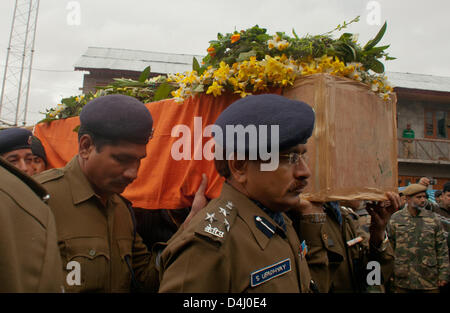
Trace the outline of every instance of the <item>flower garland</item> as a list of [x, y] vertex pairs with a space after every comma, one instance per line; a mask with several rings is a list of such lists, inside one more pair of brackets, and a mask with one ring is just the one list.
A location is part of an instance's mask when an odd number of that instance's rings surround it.
[[360, 62], [354, 62], [346, 64], [337, 57], [332, 57], [325, 55], [320, 58], [311, 58], [306, 61], [297, 61], [284, 55], [272, 57], [267, 54], [264, 60], [258, 61], [254, 55], [247, 61], [237, 62], [230, 66], [222, 61], [217, 69], [210, 65], [205, 72], [200, 75], [195, 71], [179, 74], [169, 75], [168, 82], [175, 82], [179, 88], [171, 93], [176, 102], [182, 102], [187, 98], [206, 91], [206, 94], [212, 94], [216, 97], [229, 90], [244, 97], [253, 93], [268, 91], [268, 87], [287, 87], [292, 86], [297, 78], [319, 73], [327, 73], [333, 75], [350, 78], [366, 84], [384, 100], [390, 100], [389, 95], [393, 90], [385, 75], [369, 74]]
[[[384, 34], [386, 27], [386, 22], [375, 38], [362, 47], [357, 42], [358, 36], [350, 33], [345, 33], [338, 39], [333, 39], [330, 35], [333, 31], [322, 35], [299, 38], [293, 30], [295, 38], [291, 38], [283, 33], [279, 32], [272, 36], [266, 34], [266, 30], [258, 26], [230, 34], [223, 35], [219, 33], [217, 40], [210, 41], [210, 45], [207, 50], [208, 54], [204, 59], [201, 66], [194, 60], [193, 71], [169, 75], [167, 81], [178, 86], [171, 94], [177, 102], [182, 102], [187, 98], [200, 93], [211, 94], [216, 97], [228, 90], [243, 97], [254, 93], [267, 91], [269, 87], [287, 87], [292, 86], [295, 80], [301, 77], [318, 73], [323, 73], [350, 78], [363, 83], [367, 85], [383, 99], [388, 101], [393, 90], [384, 73], [384, 66], [378, 59], [383, 57], [387, 60], [396, 59], [388, 56], [384, 51], [389, 46], [375, 47]], [[349, 23], [338, 26], [335, 30], [340, 30], [359, 20], [358, 16]]]

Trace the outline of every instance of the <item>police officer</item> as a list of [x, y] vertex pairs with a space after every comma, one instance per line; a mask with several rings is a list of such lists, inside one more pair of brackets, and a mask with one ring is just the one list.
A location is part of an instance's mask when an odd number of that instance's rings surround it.
[[[289, 218], [283, 213], [299, 201], [298, 197], [304, 187], [310, 172], [304, 160], [307, 139], [311, 136], [314, 124], [314, 113], [309, 105], [276, 95], [247, 96], [235, 102], [222, 112], [215, 124], [216, 156], [215, 164], [219, 174], [226, 179], [220, 197], [213, 200], [191, 220], [189, 226], [181, 228], [169, 241], [159, 260], [161, 281], [160, 292], [310, 292], [313, 287], [305, 258], [306, 248], [299, 240]], [[270, 158], [262, 157], [261, 151], [268, 151], [270, 147]], [[257, 131], [250, 136], [251, 128]], [[240, 124], [241, 134], [236, 126]], [[274, 161], [280, 163], [271, 167]], [[233, 137], [238, 140], [226, 140]]]
[[0, 131], [0, 155], [6, 160], [28, 175], [34, 175], [33, 160], [33, 154], [31, 150], [31, 144], [32, 132], [26, 129], [22, 128], [9, 128]]
[[34, 170], [34, 174], [38, 174], [46, 170], [48, 165], [47, 163], [48, 163], [46, 154], [45, 149], [41, 142], [39, 138], [35, 136], [31, 136], [31, 150], [33, 154], [32, 162], [32, 166]]
[[407, 203], [405, 207], [393, 215], [390, 224], [390, 236], [395, 252], [395, 262], [393, 282], [395, 292], [402, 293], [415, 293], [419, 292], [434, 293], [439, 293], [439, 287], [444, 287], [448, 281], [448, 270], [449, 266], [448, 255], [448, 250], [443, 229], [438, 217], [432, 212], [426, 209], [427, 197], [426, 193], [427, 187], [421, 184], [410, 184], [403, 192], [407, 199]]
[[81, 124], [78, 135], [78, 153], [64, 168], [48, 170], [35, 177], [50, 193], [49, 205], [55, 214], [60, 252], [62, 259], [66, 288], [70, 292], [128, 292], [133, 288], [148, 291], [157, 291], [158, 275], [153, 263], [153, 259], [137, 233], [130, 203], [119, 195], [137, 176], [140, 162], [146, 155], [146, 145], [152, 135], [153, 120], [150, 113], [144, 104], [133, 98], [122, 95], [109, 95], [94, 99], [84, 106], [80, 115]]
[[50, 209], [43, 201], [49, 199], [46, 190], [30, 177], [0, 157], [0, 292], [63, 292], [63, 279], [61, 271], [55, 270], [61, 268], [61, 261], [57, 244], [57, 236], [54, 216]]

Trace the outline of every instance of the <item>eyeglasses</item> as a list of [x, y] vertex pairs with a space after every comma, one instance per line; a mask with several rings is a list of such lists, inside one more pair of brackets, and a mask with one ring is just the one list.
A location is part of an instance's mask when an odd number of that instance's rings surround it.
[[300, 154], [301, 153], [291, 152], [286, 154], [281, 154], [278, 156], [288, 158], [288, 160], [289, 164], [293, 165], [294, 164], [299, 164], [300, 159], [306, 162], [307, 162], [308, 159], [306, 153]]

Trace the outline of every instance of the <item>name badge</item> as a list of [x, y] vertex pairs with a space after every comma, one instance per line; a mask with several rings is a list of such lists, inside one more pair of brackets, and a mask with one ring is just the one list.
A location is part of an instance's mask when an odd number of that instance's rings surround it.
[[261, 269], [256, 270], [255, 272], [251, 273], [251, 287], [255, 287], [272, 279], [279, 276], [291, 271], [291, 262], [289, 258], [274, 264]]

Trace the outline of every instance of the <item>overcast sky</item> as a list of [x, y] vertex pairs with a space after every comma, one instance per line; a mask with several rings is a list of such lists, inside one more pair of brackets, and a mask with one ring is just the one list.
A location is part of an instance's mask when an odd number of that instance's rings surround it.
[[[384, 21], [388, 21], [388, 28], [381, 44], [391, 44], [388, 52], [398, 60], [385, 62], [386, 71], [418, 73], [450, 77], [450, 24], [449, 20], [450, 2], [443, 0], [379, 1], [351, 0], [182, 0], [159, 1], [149, 0], [80, 0], [76, 1], [62, 0], [41, 0], [37, 29], [29, 105], [28, 125], [43, 118], [39, 112], [56, 105], [64, 97], [78, 94], [83, 80], [83, 72], [73, 72], [73, 65], [89, 46], [134, 49], [161, 52], [205, 55], [209, 40], [216, 39], [217, 32], [225, 33], [248, 28], [257, 24], [268, 29], [269, 33], [284, 31], [290, 35], [293, 27], [299, 36], [307, 34], [319, 34], [329, 31], [339, 24], [360, 15], [360, 22], [350, 26], [346, 31], [359, 34], [359, 40], [363, 43], [375, 36]], [[15, 0], [0, 0], [0, 79], [2, 81]], [[78, 2], [80, 9], [80, 23], [76, 26], [75, 10], [66, 8], [70, 2]], [[379, 3], [381, 25], [377, 25], [376, 7]], [[376, 6], [366, 7], [370, 1]]]

